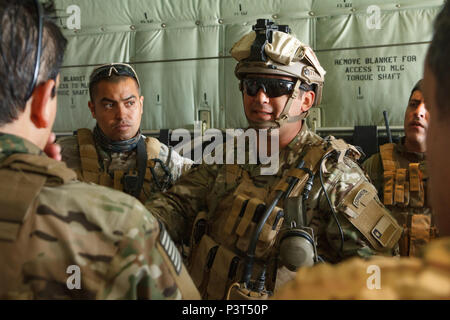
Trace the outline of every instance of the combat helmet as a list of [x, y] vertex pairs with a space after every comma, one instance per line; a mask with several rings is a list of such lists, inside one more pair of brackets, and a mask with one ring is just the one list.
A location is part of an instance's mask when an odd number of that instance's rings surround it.
[[297, 79], [294, 89], [287, 102], [279, 118], [272, 121], [267, 121], [255, 123], [249, 120], [250, 125], [259, 128], [278, 128], [287, 122], [296, 122], [307, 117], [308, 113], [306, 112], [298, 116], [292, 117], [288, 115], [292, 103], [298, 94], [299, 88], [307, 91], [310, 90], [314, 91], [315, 95], [313, 106], [319, 105], [322, 98], [322, 92], [325, 72], [312, 49], [290, 34], [290, 28], [286, 25], [276, 25], [272, 21], [265, 19], [258, 19], [256, 25], [252, 26], [253, 31], [245, 35], [232, 47], [230, 53], [238, 62], [235, 69], [235, 74], [239, 80], [244, 79], [247, 74], [270, 74], [293, 77]]

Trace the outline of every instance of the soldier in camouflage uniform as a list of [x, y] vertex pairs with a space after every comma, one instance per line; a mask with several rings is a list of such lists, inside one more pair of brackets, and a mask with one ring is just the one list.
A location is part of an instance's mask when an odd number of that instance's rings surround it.
[[372, 156], [363, 163], [363, 167], [369, 175], [374, 185], [377, 189], [385, 205], [403, 228], [403, 233], [399, 243], [400, 255], [405, 256], [415, 256], [423, 246], [436, 236], [437, 232], [429, 202], [427, 183], [428, 178], [425, 158], [426, 144], [426, 137], [429, 120], [429, 112], [425, 105], [421, 87], [422, 81], [419, 81], [412, 90], [405, 113], [404, 125], [405, 135], [397, 144], [390, 143], [380, 146], [380, 152]]
[[450, 116], [449, 94], [450, 90], [450, 64], [448, 58], [450, 54], [450, 2], [447, 1], [435, 22], [435, 30], [425, 63], [423, 84], [422, 88], [427, 106], [431, 115], [430, 127], [427, 136], [427, 156], [429, 160], [429, 166], [430, 184], [433, 191], [430, 196], [441, 238], [433, 240], [420, 251], [418, 257], [402, 257], [398, 259], [377, 258], [367, 262], [356, 258], [336, 266], [324, 265], [300, 270], [295, 279], [277, 292], [276, 299], [450, 299], [450, 195], [448, 185], [450, 177], [448, 138], [450, 134], [449, 120]]
[[[202, 165], [193, 169], [164, 194], [154, 195], [145, 206], [164, 222], [175, 241], [189, 244], [188, 268], [193, 279], [205, 299], [242, 299], [265, 298], [281, 284], [289, 279], [303, 262], [296, 262], [312, 252], [315, 258], [303, 261], [311, 264], [321, 259], [335, 263], [352, 256], [368, 257], [375, 254], [391, 256], [402, 230], [379, 201], [374, 187], [368, 181], [355, 160], [361, 155], [356, 148], [332, 137], [323, 139], [309, 130], [303, 120], [312, 106], [320, 103], [324, 72], [311, 48], [285, 32], [270, 31], [271, 41], [260, 41], [258, 32], [250, 32], [234, 45], [230, 53], [239, 62], [234, 71], [240, 80], [245, 113], [250, 126], [247, 132], [257, 129], [261, 141], [266, 133], [269, 141], [275, 136], [275, 143], [279, 143], [279, 162], [273, 174], [262, 173], [266, 166], [251, 163]], [[280, 193], [288, 192], [290, 178], [298, 179], [288, 198], [275, 202]], [[276, 203], [272, 210], [265, 211], [271, 203]], [[267, 25], [263, 25], [262, 35], [266, 35]], [[259, 20], [255, 28], [268, 21]], [[246, 149], [247, 155], [257, 154]], [[305, 161], [299, 170], [300, 159]]]
[[155, 138], [142, 135], [139, 128], [143, 111], [144, 97], [140, 95], [140, 84], [137, 74], [130, 65], [119, 63], [115, 63], [97, 67], [90, 76], [89, 90], [91, 99], [89, 106], [93, 117], [98, 121], [93, 131], [85, 128], [77, 130], [76, 136], [63, 137], [57, 141], [62, 146], [62, 157], [69, 167], [76, 171], [80, 181], [91, 182], [121, 190], [138, 197], [143, 203], [153, 193], [165, 190], [192, 166], [193, 161], [180, 155], [170, 147], [161, 143]]
[[48, 144], [57, 109], [57, 98], [55, 92], [59, 82], [59, 71], [67, 41], [37, 0], [0, 0], [0, 57], [0, 77], [4, 79], [0, 91], [0, 299], [195, 299], [199, 296], [167, 232], [139, 201], [129, 195], [104, 187], [76, 181], [76, 174], [63, 163], [47, 157], [42, 150], [57, 150]]

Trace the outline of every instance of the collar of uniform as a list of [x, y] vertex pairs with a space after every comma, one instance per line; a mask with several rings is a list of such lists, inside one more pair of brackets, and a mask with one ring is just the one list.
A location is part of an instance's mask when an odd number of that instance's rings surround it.
[[104, 150], [110, 153], [114, 153], [114, 152], [118, 153], [129, 152], [136, 149], [138, 141], [141, 137], [140, 129], [137, 133], [133, 138], [127, 140], [121, 141], [114, 141], [108, 138], [102, 131], [97, 124], [93, 131], [93, 137], [95, 142]]
[[395, 146], [397, 152], [402, 155], [409, 160], [413, 162], [420, 162], [425, 160], [425, 153], [407, 151], [404, 145], [405, 141], [405, 136], [403, 136], [400, 140]]
[[[285, 148], [279, 151], [279, 169], [277, 175], [281, 174], [280, 172], [280, 168], [283, 168], [287, 163], [289, 166], [293, 159], [286, 159], [289, 155], [293, 157], [300, 151], [307, 142], [311, 140], [311, 135], [315, 135], [309, 129], [305, 120], [302, 120], [302, 126], [299, 132]], [[240, 166], [249, 173], [250, 177], [261, 175], [261, 164], [241, 164]], [[245, 152], [248, 154], [248, 145]], [[297, 152], [290, 152], [291, 150]]]
[[37, 146], [31, 142], [21, 137], [14, 135], [4, 133], [0, 133], [0, 162], [11, 155], [17, 153], [22, 153], [40, 155], [44, 152]]
[[308, 140], [312, 132], [309, 129], [305, 120], [302, 120], [302, 125], [301, 129], [298, 133], [287, 146], [287, 148], [288, 148], [295, 151], [299, 151]]

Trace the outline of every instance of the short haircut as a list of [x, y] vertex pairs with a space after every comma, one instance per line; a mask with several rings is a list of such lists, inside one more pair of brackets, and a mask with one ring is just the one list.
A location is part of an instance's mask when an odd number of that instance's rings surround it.
[[408, 100], [408, 104], [409, 102], [410, 101], [412, 96], [415, 91], [419, 91], [421, 92], [423, 91], [422, 86], [423, 86], [422, 81], [424, 79], [422, 79], [418, 81], [413, 88], [411, 92], [410, 96]]
[[95, 96], [97, 95], [97, 87], [100, 82], [106, 82], [117, 83], [125, 80], [129, 78], [134, 80], [138, 89], [139, 95], [141, 94], [141, 90], [139, 85], [136, 79], [130, 76], [123, 76], [114, 74], [110, 76], [111, 77], [101, 79], [101, 80], [93, 82], [89, 84], [89, 93], [91, 102], [94, 103]]
[[447, 0], [442, 10], [438, 15], [434, 23], [434, 35], [428, 51], [426, 63], [430, 70], [434, 74], [436, 81], [436, 106], [441, 114], [444, 116], [450, 116], [450, 57], [450, 1]]
[[[38, 12], [34, 0], [0, 0], [0, 77], [2, 81], [0, 88], [0, 126], [13, 122], [24, 110], [29, 97], [27, 96], [34, 74], [38, 35]], [[37, 86], [50, 79], [56, 79], [62, 63], [67, 41], [58, 27], [52, 21], [50, 16], [54, 11], [53, 1], [48, 1], [43, 7], [44, 11], [43, 22], [42, 49]]]

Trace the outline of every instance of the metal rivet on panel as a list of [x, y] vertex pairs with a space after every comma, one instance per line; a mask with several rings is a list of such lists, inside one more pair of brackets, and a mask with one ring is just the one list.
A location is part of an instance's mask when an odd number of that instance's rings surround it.
[[102, 27], [99, 29], [103, 32], [106, 30], [104, 29], [106, 28]]
[[351, 12], [355, 12], [356, 10], [356, 8], [351, 8], [350, 10]]
[[131, 25], [130, 28], [131, 30], [135, 30], [137, 28], [133, 25]]
[[278, 19], [278, 15], [275, 14], [273, 15], [272, 16], [273, 19]]
[[223, 22], [223, 19], [219, 19], [218, 22], [219, 24], [223, 24], [224, 20]]
[[161, 26], [162, 28], [166, 28], [167, 25], [164, 23], [162, 23]]
[[194, 22], [196, 23], [195, 24], [198, 26], [199, 26], [201, 22], [198, 20]]
[[309, 14], [310, 16], [314, 16], [316, 14], [312, 11], [310, 11]]
[[396, 4], [396, 7], [399, 8], [402, 6], [400, 4]]

